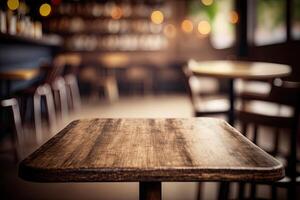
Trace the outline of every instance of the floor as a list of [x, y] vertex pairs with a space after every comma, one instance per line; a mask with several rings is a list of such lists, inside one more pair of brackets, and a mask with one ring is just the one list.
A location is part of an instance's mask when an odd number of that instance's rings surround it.
[[[9, 154], [0, 153], [0, 170], [1, 176], [0, 181], [0, 188], [1, 196], [4, 194], [5, 199], [55, 199], [68, 199], [72, 200], [83, 199], [107, 199], [111, 200], [118, 199], [138, 199], [138, 183], [47, 183], [34, 183], [21, 180], [17, 175], [17, 166], [13, 161], [13, 157]], [[61, 120], [56, 132], [71, 121], [78, 118], [86, 118], [103, 117], [107, 118], [128, 117], [142, 118], [173, 117], [192, 117], [192, 110], [189, 99], [184, 95], [172, 94], [174, 95], [165, 95], [140, 97], [123, 97], [118, 101], [111, 103], [103, 101], [83, 101], [81, 111], [76, 114], [72, 114], [69, 119], [64, 122]], [[163, 199], [181, 200], [197, 199], [197, 191], [198, 183], [188, 183], [163, 183]], [[205, 183], [202, 190], [202, 199], [217, 199], [218, 183]], [[265, 186], [258, 189], [259, 197], [268, 197], [270, 194], [270, 189]], [[267, 149], [271, 147], [269, 141], [270, 135], [266, 134], [262, 140]], [[284, 199], [285, 194], [285, 190], [279, 190], [279, 199]], [[231, 197], [233, 197], [236, 190], [236, 184], [232, 184]], [[27, 148], [26, 156], [38, 146], [32, 148]], [[0, 147], [4, 147], [9, 146], [5, 140]], [[45, 137], [45, 141], [52, 136], [49, 134]], [[28, 136], [33, 134], [28, 130]]]

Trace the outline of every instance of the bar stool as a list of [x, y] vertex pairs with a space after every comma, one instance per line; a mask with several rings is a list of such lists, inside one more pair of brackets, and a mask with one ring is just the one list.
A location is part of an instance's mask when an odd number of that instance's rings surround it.
[[41, 103], [43, 95], [45, 97], [47, 110], [48, 116], [48, 120], [50, 131], [52, 134], [54, 132], [56, 127], [57, 127], [56, 120], [55, 108], [51, 88], [48, 84], [44, 84], [42, 85], [37, 87], [33, 97], [34, 107], [34, 119], [36, 131], [36, 140], [39, 145], [43, 142], [43, 136], [42, 131], [43, 133], [42, 124], [42, 118]]
[[54, 100], [56, 108], [56, 109], [60, 111], [61, 117], [61, 122], [63, 122], [67, 120], [68, 116], [68, 103], [67, 94], [66, 83], [63, 77], [57, 77], [52, 83], [52, 88], [54, 96]]
[[67, 98], [69, 107], [68, 107], [70, 111], [74, 111], [76, 112], [80, 110], [81, 108], [81, 102], [79, 88], [77, 77], [78, 72], [80, 67], [82, 63], [82, 58], [80, 54], [66, 54], [64, 55], [65, 63], [64, 73], [65, 87], [66, 85]]
[[12, 132], [10, 139], [11, 137], [11, 142], [13, 146], [15, 160], [16, 162], [22, 158], [24, 151], [23, 152], [23, 147], [25, 139], [22, 127], [22, 123], [19, 106], [17, 99], [13, 98], [9, 99], [6, 99], [1, 101], [1, 106], [4, 108], [10, 109], [11, 115], [12, 115], [12, 119], [10, 119], [8, 123], [11, 124], [12, 120], [13, 122], [13, 127], [9, 127]]
[[[55, 105], [60, 108], [62, 119], [65, 119], [67, 116], [67, 103], [64, 79], [59, 76], [62, 73], [64, 64], [63, 59], [59, 58], [53, 61], [53, 65], [44, 65], [40, 67], [40, 73], [43, 78], [37, 83], [29, 88], [18, 92], [17, 95], [21, 100], [22, 115], [23, 115], [26, 122], [27, 117], [34, 120], [34, 124], [36, 129], [36, 141], [39, 145], [43, 141], [42, 130], [42, 111], [44, 111], [41, 106], [45, 105], [48, 117], [47, 118], [47, 122], [51, 132], [53, 132], [57, 125], [56, 118]], [[52, 89], [56, 98], [56, 102], [53, 98]], [[29, 102], [32, 102], [33, 107], [30, 106]], [[33, 111], [34, 115], [32, 117], [31, 112]], [[41, 104], [44, 99], [45, 104]]]
[[81, 100], [80, 95], [77, 78], [76, 77], [74, 74], [69, 74], [65, 76], [65, 83], [67, 91], [67, 98], [69, 103], [67, 104], [71, 105], [68, 107], [76, 112], [80, 110], [81, 108]]

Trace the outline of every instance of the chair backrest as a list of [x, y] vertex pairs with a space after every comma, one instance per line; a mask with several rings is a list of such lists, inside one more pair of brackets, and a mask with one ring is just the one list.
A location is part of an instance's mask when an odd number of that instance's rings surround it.
[[65, 64], [65, 62], [64, 57], [60, 56], [57, 56], [53, 61], [51, 65], [45, 65], [41, 66], [41, 70], [44, 72], [45, 76], [43, 83], [51, 84], [58, 76], [62, 75], [64, 70]]
[[[296, 180], [297, 146], [297, 134], [299, 131], [300, 95], [300, 83], [294, 82], [286, 82], [279, 79], [273, 81], [271, 90], [269, 94], [264, 96], [258, 95], [249, 95], [241, 96], [241, 100], [247, 101], [262, 101], [276, 104], [279, 106], [283, 105], [288, 106], [294, 110], [290, 116], [273, 115], [269, 115], [257, 113], [252, 113], [251, 111], [243, 110], [243, 106], [241, 111], [238, 111], [238, 118], [241, 123], [242, 127], [242, 133], [246, 135], [248, 129], [248, 125], [253, 125], [253, 142], [257, 144], [257, 136], [259, 127], [264, 126], [271, 128], [273, 128], [275, 135], [273, 143], [274, 147], [273, 153], [276, 154], [279, 150], [279, 130], [284, 129], [290, 129], [289, 140], [290, 144], [289, 145], [288, 168], [287, 173], [291, 178], [292, 182]], [[260, 109], [264, 109], [263, 107]]]
[[299, 117], [300, 99], [300, 83], [294, 82], [286, 82], [279, 79], [275, 79], [272, 84], [271, 90], [269, 94], [265, 95], [257, 94], [247, 93], [240, 95], [241, 100], [243, 104], [249, 101], [259, 101], [271, 103], [276, 104], [279, 106], [283, 105], [288, 106], [293, 110], [293, 114], [290, 117], [277, 115], [272, 116], [268, 115], [268, 116], [256, 114], [253, 114], [243, 110], [243, 107], [238, 113], [239, 119], [246, 122], [255, 124], [275, 127], [280, 128], [290, 128], [295, 122], [296, 124]]
[[295, 109], [300, 106], [300, 83], [298, 82], [293, 82], [283, 81], [280, 79], [275, 79], [272, 86], [269, 96], [269, 99], [274, 102], [277, 103], [294, 107]]

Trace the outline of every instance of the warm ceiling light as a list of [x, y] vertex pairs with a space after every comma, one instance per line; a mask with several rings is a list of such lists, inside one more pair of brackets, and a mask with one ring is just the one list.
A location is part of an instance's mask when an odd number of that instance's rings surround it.
[[164, 16], [162, 12], [158, 10], [154, 11], [151, 13], [151, 21], [156, 24], [161, 24], [163, 22], [164, 18]]
[[188, 21], [187, 19], [183, 21], [181, 25], [182, 30], [187, 33], [191, 33], [193, 30], [193, 24], [189, 19]]
[[15, 10], [19, 8], [19, 3], [20, 5], [19, 0], [8, 0], [7, 3], [8, 8], [11, 10]]
[[165, 36], [166, 36], [170, 38], [174, 38], [176, 35], [176, 29], [174, 25], [172, 24], [167, 24], [164, 28], [163, 33], [164, 31]]
[[116, 20], [121, 18], [123, 14], [123, 12], [121, 8], [117, 6], [116, 6], [114, 7], [113, 7], [111, 12], [111, 16], [113, 19], [117, 19]]
[[201, 1], [205, 6], [209, 6], [213, 4], [213, 0], [201, 0]]
[[47, 3], [45, 3], [41, 5], [39, 9], [39, 11], [40, 15], [44, 17], [49, 15], [51, 11], [51, 6]]
[[239, 18], [238, 13], [235, 11], [231, 11], [230, 14], [230, 21], [232, 24], [236, 24], [238, 22]]
[[205, 35], [209, 34], [211, 31], [211, 27], [208, 21], [202, 20], [204, 21], [200, 21], [198, 25], [198, 30], [200, 34]]

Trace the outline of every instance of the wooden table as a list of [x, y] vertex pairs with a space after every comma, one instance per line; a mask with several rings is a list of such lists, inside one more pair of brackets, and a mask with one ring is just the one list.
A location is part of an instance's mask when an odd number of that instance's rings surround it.
[[1, 71], [0, 74], [0, 79], [5, 81], [6, 86], [5, 88], [5, 92], [4, 96], [7, 97], [9, 97], [11, 89], [11, 83], [12, 81], [23, 80], [29, 80], [37, 76], [39, 72], [39, 69], [35, 68], [30, 68], [32, 69], [17, 69], [6, 71]]
[[25, 180], [41, 182], [140, 182], [140, 199], [161, 199], [161, 182], [166, 181], [238, 181], [275, 181], [281, 179], [284, 175], [283, 165], [247, 139], [223, 120], [210, 118], [189, 118], [187, 119], [95, 119], [74, 121], [30, 156], [20, 163], [19, 170], [19, 176]]
[[189, 65], [189, 68], [195, 75], [212, 77], [220, 79], [229, 79], [229, 92], [230, 109], [228, 114], [229, 122], [232, 126], [234, 123], [234, 108], [235, 100], [234, 81], [236, 78], [247, 79], [265, 80], [269, 79], [282, 77], [287, 76], [291, 73], [291, 68], [287, 65], [271, 63], [259, 62], [233, 61], [227, 61], [222, 60], [218, 61], [214, 61], [198, 62], [197, 64]]

